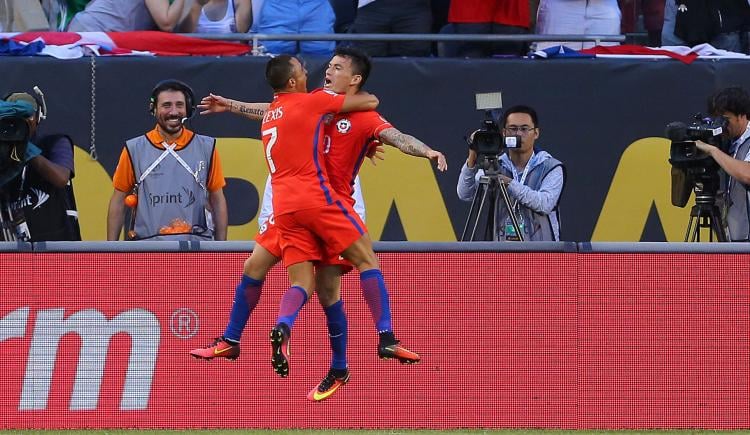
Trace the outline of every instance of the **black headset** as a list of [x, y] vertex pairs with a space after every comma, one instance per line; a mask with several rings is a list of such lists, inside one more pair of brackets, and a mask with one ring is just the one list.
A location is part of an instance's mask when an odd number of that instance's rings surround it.
[[191, 87], [182, 81], [174, 79], [166, 79], [156, 84], [151, 92], [149, 100], [149, 113], [155, 116], [157, 96], [162, 92], [166, 90], [178, 90], [184, 94], [186, 101], [186, 117], [191, 118], [195, 110], [194, 102], [195, 100], [194, 93]]
[[41, 124], [41, 122], [47, 118], [47, 112], [46, 101], [44, 100], [44, 96], [41, 90], [36, 86], [34, 88], [34, 93], [16, 91], [7, 93], [1, 100], [6, 101], [14, 94], [22, 94], [24, 93], [32, 97], [36, 103], [37, 107], [35, 113], [35, 117], [37, 124]]

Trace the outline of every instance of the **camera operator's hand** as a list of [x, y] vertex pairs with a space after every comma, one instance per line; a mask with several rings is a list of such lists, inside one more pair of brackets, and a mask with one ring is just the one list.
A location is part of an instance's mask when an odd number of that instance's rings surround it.
[[713, 154], [718, 148], [712, 145], [706, 143], [702, 141], [699, 140], [694, 142], [697, 148], [713, 157]]
[[467, 158], [466, 163], [468, 168], [474, 168], [476, 164], [477, 157], [477, 153], [474, 149], [469, 149], [468, 157]]
[[710, 155], [729, 176], [743, 184], [750, 185], [750, 162], [735, 158], [716, 147], [700, 141], [695, 142], [697, 148]]

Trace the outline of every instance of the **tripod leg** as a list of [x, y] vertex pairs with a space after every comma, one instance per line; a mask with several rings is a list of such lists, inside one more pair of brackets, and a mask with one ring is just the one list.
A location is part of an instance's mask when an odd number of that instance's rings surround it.
[[468, 241], [473, 241], [473, 239], [477, 224], [476, 222], [479, 218], [480, 214], [478, 209], [481, 209], [481, 199], [480, 199], [483, 195], [485, 185], [479, 184], [472, 200], [472, 202], [463, 231], [461, 237], [461, 241], [467, 241], [466, 237], [470, 226], [474, 221], [473, 229], [470, 237]]
[[496, 222], [497, 212], [497, 194], [491, 184], [488, 188], [488, 192], [487, 197], [488, 197], [487, 218], [485, 229], [484, 240], [491, 241], [498, 241], [497, 232]]
[[726, 234], [721, 226], [721, 222], [719, 214], [718, 209], [712, 209], [712, 214], [710, 218], [711, 220], [711, 227], [712, 231], [716, 233], [716, 240], [719, 242], [727, 242]]
[[[684, 242], [688, 242], [695, 241], [694, 238], [695, 238], [695, 234], [691, 232], [691, 231], [695, 218], [694, 210], [691, 210], [691, 214], [688, 223], [687, 229], [685, 235]], [[691, 241], [691, 237], [692, 235], [693, 239]]]

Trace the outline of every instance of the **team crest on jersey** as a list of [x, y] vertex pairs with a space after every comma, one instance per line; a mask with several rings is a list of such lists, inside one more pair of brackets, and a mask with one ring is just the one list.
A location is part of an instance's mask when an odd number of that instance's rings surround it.
[[351, 122], [347, 119], [340, 119], [336, 124], [337, 131], [343, 134], [347, 133], [350, 131], [351, 127]]

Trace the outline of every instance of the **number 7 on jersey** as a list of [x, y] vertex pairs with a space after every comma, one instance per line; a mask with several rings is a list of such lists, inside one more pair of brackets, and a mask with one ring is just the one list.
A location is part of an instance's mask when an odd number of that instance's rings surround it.
[[262, 131], [262, 136], [270, 135], [266, 148], [265, 152], [269, 167], [269, 171], [273, 174], [276, 170], [276, 168], [271, 155], [272, 147], [274, 146], [278, 136], [277, 133], [277, 127], [273, 127]]

